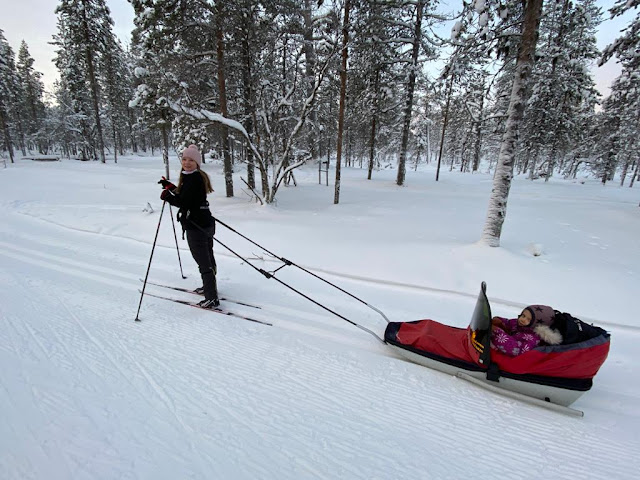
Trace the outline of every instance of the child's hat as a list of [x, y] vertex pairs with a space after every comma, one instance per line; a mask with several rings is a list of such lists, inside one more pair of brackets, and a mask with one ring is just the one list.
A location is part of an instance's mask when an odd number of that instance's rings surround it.
[[552, 307], [544, 305], [530, 305], [524, 309], [530, 311], [532, 318], [532, 323], [528, 326], [532, 327], [536, 324], [543, 324], [549, 326], [552, 324], [555, 316], [555, 311]]
[[198, 147], [194, 144], [190, 144], [187, 148], [183, 150], [182, 155], [183, 159], [184, 157], [190, 158], [196, 162], [200, 169], [202, 161], [202, 156], [198, 149]]

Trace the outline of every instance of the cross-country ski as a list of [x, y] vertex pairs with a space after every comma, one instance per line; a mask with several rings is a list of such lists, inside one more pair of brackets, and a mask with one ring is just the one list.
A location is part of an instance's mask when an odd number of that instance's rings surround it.
[[144, 294], [155, 298], [173, 302], [210, 312], [229, 316], [265, 325], [272, 326], [272, 324], [268, 322], [261, 320], [256, 319], [234, 312], [229, 311], [223, 308], [218, 307], [214, 308], [206, 308], [202, 307], [196, 302], [169, 297], [152, 293], [147, 292]]
[[[147, 281], [147, 284], [155, 286], [191, 294], [198, 295], [202, 296], [202, 293], [198, 293], [191, 289], [158, 283], [150, 281]], [[232, 303], [257, 309], [261, 309], [261, 307], [259, 306], [235, 300], [229, 299], [225, 297], [220, 297], [220, 301]], [[142, 282], [145, 281], [142, 279], [138, 279]]]

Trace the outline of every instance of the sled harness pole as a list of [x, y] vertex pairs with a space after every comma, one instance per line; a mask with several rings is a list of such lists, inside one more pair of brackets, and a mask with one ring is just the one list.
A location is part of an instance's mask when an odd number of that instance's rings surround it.
[[215, 218], [215, 221], [219, 223], [235, 233], [279, 260], [283, 262], [283, 265], [277, 269], [274, 273], [286, 266], [293, 266], [298, 268], [308, 274], [333, 287], [370, 308], [375, 311], [383, 317], [388, 324], [390, 321], [382, 311], [373, 306], [349, 292], [310, 271], [283, 257], [277, 255], [237, 231], [223, 222]]
[[178, 243], [176, 230], [175, 226], [175, 222], [173, 216], [171, 208], [171, 205], [169, 205], [169, 208], [172, 224], [176, 247], [179, 263], [182, 279], [188, 278], [184, 275], [180, 256]]
[[274, 273], [286, 266], [292, 265], [297, 267], [316, 278], [334, 287], [371, 308], [380, 314], [388, 322], [387, 317], [378, 309], [369, 305], [365, 302], [339, 287], [311, 272], [286, 259], [279, 257], [268, 250], [235, 230], [223, 222], [216, 218], [215, 221], [219, 223], [276, 258], [282, 261], [285, 264], [272, 273], [257, 267], [225, 244], [216, 238], [215, 240], [222, 246], [234, 255], [243, 261], [268, 279], [274, 278], [279, 283], [318, 306], [358, 328], [372, 335], [378, 340], [385, 344], [387, 343], [373, 331], [351, 320], [329, 308], [276, 277]]
[[168, 202], [163, 202], [161, 212], [159, 218], [154, 240], [149, 261], [141, 293], [138, 309], [136, 314], [135, 321], [140, 321], [139, 314], [147, 282], [152, 260], [157, 240], [165, 205]]

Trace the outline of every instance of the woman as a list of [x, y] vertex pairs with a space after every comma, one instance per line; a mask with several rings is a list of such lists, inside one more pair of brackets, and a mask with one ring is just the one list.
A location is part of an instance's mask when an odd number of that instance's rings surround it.
[[202, 279], [203, 285], [202, 289], [196, 289], [197, 293], [201, 290], [206, 298], [197, 304], [202, 308], [213, 309], [219, 306], [216, 278], [216, 265], [213, 252], [213, 236], [215, 232], [215, 223], [209, 208], [207, 194], [213, 192], [210, 180], [207, 174], [201, 170], [202, 156], [196, 145], [191, 145], [182, 152], [181, 164], [182, 168], [177, 186], [163, 178], [158, 183], [162, 185], [164, 189], [160, 198], [174, 206], [179, 207], [178, 218], [186, 235], [188, 244], [192, 255], [198, 266]]

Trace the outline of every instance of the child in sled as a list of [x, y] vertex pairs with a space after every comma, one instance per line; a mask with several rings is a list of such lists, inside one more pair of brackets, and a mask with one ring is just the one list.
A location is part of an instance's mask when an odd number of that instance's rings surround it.
[[492, 320], [491, 347], [509, 356], [516, 356], [531, 350], [536, 347], [542, 342], [549, 345], [556, 345], [562, 343], [562, 334], [551, 327], [555, 317], [555, 310], [551, 307], [543, 305], [530, 305], [524, 309], [518, 318], [510, 319], [495, 316]]

